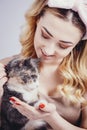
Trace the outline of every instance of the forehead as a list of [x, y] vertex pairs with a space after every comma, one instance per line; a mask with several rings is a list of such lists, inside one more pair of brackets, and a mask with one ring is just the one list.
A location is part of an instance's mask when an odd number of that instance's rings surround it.
[[69, 42], [71, 39], [72, 42], [79, 41], [81, 37], [81, 33], [79, 29], [80, 28], [78, 28], [74, 25], [73, 24], [71, 21], [66, 21], [62, 19], [57, 16], [56, 16], [52, 13], [48, 11], [46, 12], [45, 12], [44, 16], [40, 18], [39, 23], [40, 26], [45, 26], [52, 35], [55, 36], [59, 37], [61, 39], [66, 41], [68, 38]]

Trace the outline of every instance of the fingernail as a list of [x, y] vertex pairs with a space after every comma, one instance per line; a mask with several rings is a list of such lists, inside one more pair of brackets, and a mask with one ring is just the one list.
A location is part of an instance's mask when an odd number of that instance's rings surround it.
[[20, 103], [16, 102], [15, 103], [16, 105], [20, 105]]
[[40, 104], [39, 107], [40, 108], [44, 108], [46, 106], [44, 104]]
[[12, 97], [10, 97], [9, 100], [11, 100], [13, 102], [17, 101]]

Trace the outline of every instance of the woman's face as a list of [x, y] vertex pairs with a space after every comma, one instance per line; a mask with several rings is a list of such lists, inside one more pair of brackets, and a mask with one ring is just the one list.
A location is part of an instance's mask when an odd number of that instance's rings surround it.
[[34, 41], [34, 45], [37, 56], [37, 57], [41, 58], [43, 63], [54, 64], [60, 64], [64, 57], [65, 57], [69, 54], [79, 41], [80, 40], [82, 35], [79, 29], [72, 24], [72, 23], [68, 21], [64, 21], [64, 20], [59, 18], [51, 13], [47, 11], [44, 16], [39, 19], [37, 23], [37, 27], [36, 29]]

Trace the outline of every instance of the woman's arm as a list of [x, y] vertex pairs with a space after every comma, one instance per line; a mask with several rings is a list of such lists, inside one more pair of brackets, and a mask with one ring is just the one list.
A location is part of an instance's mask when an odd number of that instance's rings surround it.
[[[46, 105], [42, 108], [41, 109], [40, 107], [41, 111], [39, 110], [38, 112], [38, 109], [36, 109], [33, 107], [19, 100], [18, 98], [14, 97], [13, 97], [14, 99], [12, 105], [13, 103], [13, 107], [14, 107], [22, 114], [28, 118], [32, 120], [41, 119], [45, 120], [54, 130], [87, 130], [87, 123], [86, 125], [87, 118], [87, 113], [84, 113], [86, 116], [84, 119], [85, 120], [81, 123], [83, 124], [82, 127], [84, 128], [78, 127], [70, 123], [64, 119], [57, 113], [55, 105], [51, 103], [45, 104]], [[15, 99], [15, 103], [14, 101]]]
[[1, 102], [1, 98], [3, 94], [3, 85], [7, 80], [7, 79], [4, 66], [1, 62], [0, 64], [0, 104]]
[[73, 125], [64, 119], [56, 112], [50, 115], [50, 117], [47, 117], [46, 120], [51, 127], [55, 130], [87, 130], [87, 113], [85, 110], [86, 113], [83, 114], [86, 114], [85, 120], [84, 120], [82, 124], [83, 124], [82, 127], [83, 128], [80, 127], [76, 127], [78, 126]]

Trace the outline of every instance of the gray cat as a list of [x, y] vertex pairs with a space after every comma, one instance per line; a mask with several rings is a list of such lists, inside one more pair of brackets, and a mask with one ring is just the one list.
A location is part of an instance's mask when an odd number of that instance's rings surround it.
[[29, 120], [15, 109], [14, 107], [13, 109], [11, 102], [9, 100], [10, 97], [14, 96], [27, 103], [32, 106], [37, 102], [38, 102], [39, 97], [38, 94], [38, 80], [39, 76], [38, 67], [38, 61], [39, 63], [40, 59], [34, 59], [30, 58], [24, 59], [16, 58], [18, 59], [14, 59], [7, 64], [6, 67], [5, 67], [8, 78], [8, 80], [3, 87], [4, 89], [4, 93], [2, 97], [1, 110], [1, 130], [47, 130], [47, 125], [44, 121], [40, 120], [34, 121], [32, 122]]

